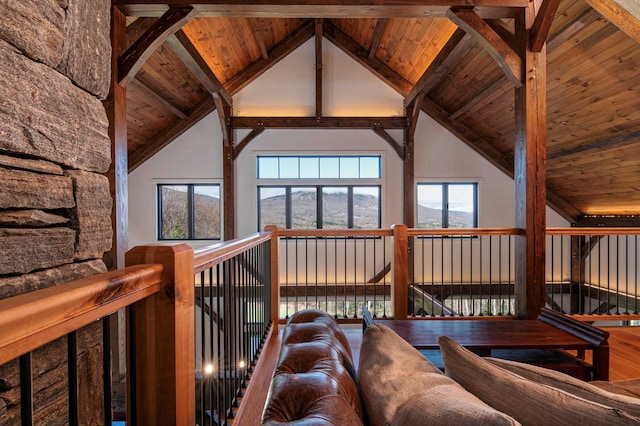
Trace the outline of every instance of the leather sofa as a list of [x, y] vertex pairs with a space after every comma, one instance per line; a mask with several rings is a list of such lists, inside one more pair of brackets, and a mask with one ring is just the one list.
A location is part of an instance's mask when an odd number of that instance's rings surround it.
[[353, 364], [350, 347], [344, 334], [332, 317], [322, 311], [308, 310], [293, 314], [283, 332], [282, 343], [262, 419], [262, 425], [337, 426], [412, 426], [456, 424], [463, 425], [574, 425], [588, 426], [640, 424], [639, 382], [584, 382], [563, 373], [519, 362], [479, 357], [444, 335], [439, 338], [446, 374], [389, 328], [382, 325], [367, 326], [364, 331], [357, 370]]

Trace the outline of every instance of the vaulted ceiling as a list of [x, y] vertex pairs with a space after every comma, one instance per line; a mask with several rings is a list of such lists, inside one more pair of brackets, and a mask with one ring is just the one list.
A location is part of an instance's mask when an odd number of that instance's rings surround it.
[[[174, 1], [171, 7], [150, 1], [112, 1], [126, 14], [128, 53], [143, 50], [136, 61], [122, 62], [119, 79], [127, 88], [127, 107], [129, 170], [133, 170], [217, 107], [215, 98], [231, 101], [236, 93], [306, 41], [323, 36], [409, 100], [421, 94], [420, 108], [507, 174], [513, 176], [515, 132], [514, 103], [514, 77], [510, 74], [508, 54], [499, 55], [485, 42], [492, 36], [500, 36], [493, 46], [513, 46], [516, 8], [527, 4], [525, 0], [495, 0], [459, 1], [459, 6], [476, 5], [473, 16], [482, 18], [478, 28], [487, 29], [483, 39], [440, 2], [398, 1], [368, 1], [348, 2], [314, 1], [269, 3], [256, 0], [250, 2]], [[622, 216], [622, 221], [605, 223], [636, 223], [640, 209], [640, 8], [621, 0], [546, 0], [550, 25], [547, 38], [547, 191], [549, 204], [572, 222], [580, 222], [585, 215]]]

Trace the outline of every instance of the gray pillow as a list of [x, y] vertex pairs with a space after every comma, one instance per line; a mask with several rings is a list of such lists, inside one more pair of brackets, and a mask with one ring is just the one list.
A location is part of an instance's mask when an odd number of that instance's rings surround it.
[[557, 388], [576, 396], [611, 407], [620, 409], [636, 417], [640, 416], [640, 399], [609, 392], [591, 384], [580, 380], [564, 373], [541, 367], [513, 361], [491, 358], [486, 358], [486, 360], [499, 367], [512, 372], [532, 381]]
[[518, 425], [516, 421], [508, 416], [488, 406], [445, 375], [419, 352], [389, 328], [383, 325], [367, 327], [364, 334], [361, 348], [358, 375], [362, 399], [369, 422], [372, 426], [481, 425]]
[[524, 425], [571, 425], [590, 426], [637, 425], [640, 419], [629, 414], [624, 411], [587, 400], [548, 385], [537, 383], [497, 366], [469, 351], [450, 338], [441, 335], [439, 342], [442, 353], [446, 374], [462, 385], [469, 391], [496, 409], [508, 414]]

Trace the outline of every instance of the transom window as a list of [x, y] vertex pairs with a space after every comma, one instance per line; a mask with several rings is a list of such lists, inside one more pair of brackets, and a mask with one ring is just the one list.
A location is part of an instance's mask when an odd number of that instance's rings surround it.
[[417, 183], [417, 228], [473, 228], [478, 226], [478, 183]]
[[266, 225], [274, 225], [284, 229], [373, 229], [381, 227], [381, 156], [259, 156], [257, 160], [258, 192], [258, 228], [263, 230]]
[[220, 184], [157, 184], [158, 218], [158, 240], [215, 240], [221, 238], [220, 189]]

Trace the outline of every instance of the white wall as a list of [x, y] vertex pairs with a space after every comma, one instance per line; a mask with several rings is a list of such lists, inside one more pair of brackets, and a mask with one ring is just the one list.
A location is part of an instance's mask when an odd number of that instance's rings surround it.
[[[402, 221], [402, 162], [394, 150], [386, 142], [369, 130], [329, 129], [309, 129], [281, 130], [271, 129], [262, 133], [243, 150], [236, 161], [237, 227], [238, 236], [257, 231], [256, 157], [260, 153], [303, 153], [312, 154], [335, 153], [367, 153], [383, 155], [383, 228]], [[217, 115], [215, 111], [129, 175], [129, 247], [156, 241], [155, 184], [161, 182], [222, 182], [221, 133]], [[514, 182], [425, 114], [420, 113], [415, 138], [415, 181], [442, 180], [470, 180], [479, 182], [479, 214], [481, 227], [514, 227]], [[310, 40], [234, 96], [234, 114], [245, 116], [315, 116], [315, 87], [314, 42]], [[323, 45], [324, 78], [323, 83], [324, 116], [391, 116], [401, 114], [403, 98], [397, 93], [326, 40]], [[560, 216], [548, 209], [548, 226], [569, 226]], [[396, 141], [402, 142], [402, 131], [389, 131]], [[241, 141], [247, 130], [236, 132], [236, 142]]]

